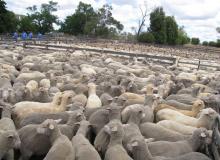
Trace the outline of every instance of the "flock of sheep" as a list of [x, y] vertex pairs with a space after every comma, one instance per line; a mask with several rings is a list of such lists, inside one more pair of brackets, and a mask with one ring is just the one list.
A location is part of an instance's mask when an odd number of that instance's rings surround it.
[[64, 52], [45, 52], [37, 50], [5, 50], [1, 49], [0, 55], [0, 159], [11, 160], [17, 159], [26, 160], [34, 158], [48, 160], [163, 160], [210, 160], [210, 146], [215, 143], [212, 138], [213, 130], [213, 124], [219, 119], [220, 107], [220, 73], [192, 70], [182, 67], [157, 65], [145, 60], [129, 59], [107, 56], [102, 54], [77, 51], [71, 54]]

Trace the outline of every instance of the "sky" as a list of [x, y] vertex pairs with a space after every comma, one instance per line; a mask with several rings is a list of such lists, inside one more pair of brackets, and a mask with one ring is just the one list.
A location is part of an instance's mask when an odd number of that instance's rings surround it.
[[[59, 20], [64, 20], [66, 16], [73, 14], [79, 2], [80, 1], [91, 4], [96, 9], [101, 7], [107, 3], [113, 6], [113, 17], [121, 22], [124, 26], [124, 31], [128, 32], [132, 32], [132, 27], [138, 27], [138, 22], [141, 17], [141, 13], [140, 8], [144, 11], [146, 7], [150, 13], [155, 7], [162, 6], [168, 16], [174, 16], [179, 26], [184, 26], [185, 30], [190, 37], [199, 37], [203, 41], [207, 40], [208, 41], [220, 39], [220, 35], [216, 31], [216, 27], [220, 26], [220, 0], [52, 0], [58, 2], [58, 10], [55, 14], [61, 19]], [[27, 10], [26, 9], [27, 7], [35, 5], [40, 6], [41, 3], [46, 3], [50, 0], [4, 0], [7, 4], [7, 8], [17, 14], [26, 14]], [[145, 28], [149, 27], [149, 17], [148, 15]]]

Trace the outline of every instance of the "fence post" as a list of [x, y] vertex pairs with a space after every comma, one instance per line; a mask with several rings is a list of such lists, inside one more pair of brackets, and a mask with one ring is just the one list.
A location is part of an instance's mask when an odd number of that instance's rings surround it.
[[201, 69], [200, 68], [200, 63], [201, 63], [199, 59], [198, 67], [197, 70]]

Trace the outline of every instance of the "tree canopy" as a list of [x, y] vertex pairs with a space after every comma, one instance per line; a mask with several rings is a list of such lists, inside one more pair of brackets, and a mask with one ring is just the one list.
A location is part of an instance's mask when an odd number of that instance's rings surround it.
[[61, 31], [71, 34], [76, 35], [87, 35], [100, 36], [107, 37], [116, 35], [118, 33], [123, 30], [123, 26], [120, 22], [113, 18], [112, 13], [112, 8], [111, 6], [106, 4], [101, 8], [96, 11], [94, 9], [90, 4], [85, 4], [87, 3], [80, 2], [76, 10], [75, 9], [75, 13], [70, 16], [68, 16], [62, 24], [61, 27]]
[[4, 0], [0, 0], [0, 33], [3, 33], [12, 32], [16, 30], [17, 23], [18, 21], [14, 13], [10, 11], [7, 10], [5, 1]]

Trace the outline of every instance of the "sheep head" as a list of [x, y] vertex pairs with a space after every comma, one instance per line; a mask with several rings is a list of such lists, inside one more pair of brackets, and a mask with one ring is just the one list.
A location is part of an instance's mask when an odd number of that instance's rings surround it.
[[6, 131], [0, 130], [0, 144], [2, 145], [6, 145], [8, 149], [16, 148], [17, 150], [20, 146], [21, 142], [19, 137], [16, 131]]
[[48, 119], [46, 120], [37, 127], [37, 133], [46, 135], [47, 136], [51, 136], [51, 135], [55, 129], [58, 129], [58, 123], [62, 121], [61, 119], [56, 120], [50, 119]]

